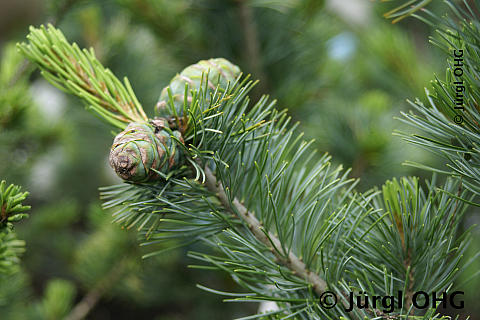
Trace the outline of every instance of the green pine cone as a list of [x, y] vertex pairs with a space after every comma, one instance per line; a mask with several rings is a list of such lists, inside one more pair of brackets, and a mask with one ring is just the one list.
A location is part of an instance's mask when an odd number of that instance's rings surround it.
[[[166, 173], [180, 163], [181, 149], [177, 148], [177, 141], [171, 137], [170, 131], [165, 130], [167, 125], [165, 119], [159, 118], [146, 123], [140, 123], [134, 122], [129, 124], [126, 129], [116, 136], [112, 145], [109, 158], [110, 164], [120, 178], [124, 180], [134, 182], [143, 182], [154, 181], [160, 179], [160, 175], [153, 170]], [[183, 142], [180, 132], [173, 130], [173, 135]]]
[[[223, 58], [213, 58], [208, 60], [202, 60], [195, 64], [189, 66], [171, 80], [169, 85], [162, 90], [159, 100], [155, 108], [155, 115], [162, 117], [168, 117], [173, 115], [167, 104], [169, 100], [168, 87], [171, 90], [176, 112], [179, 116], [183, 115], [183, 109], [185, 88], [185, 84], [189, 84], [188, 93], [192, 89], [199, 90], [201, 83], [203, 74], [208, 75], [208, 85], [213, 91], [218, 86], [223, 89], [227, 87], [228, 82], [233, 83], [241, 73], [240, 68]], [[191, 96], [187, 96], [187, 101], [191, 102]]]

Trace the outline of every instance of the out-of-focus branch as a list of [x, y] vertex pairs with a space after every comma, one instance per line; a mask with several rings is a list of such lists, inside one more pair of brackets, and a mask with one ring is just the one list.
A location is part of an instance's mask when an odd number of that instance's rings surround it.
[[239, 18], [243, 31], [245, 48], [246, 60], [249, 65], [249, 67], [255, 78], [260, 79], [259, 87], [256, 89], [262, 91], [268, 91], [268, 80], [263, 68], [262, 64], [259, 40], [253, 10], [248, 4], [246, 0], [237, 0], [239, 13]]
[[128, 264], [127, 260], [125, 259], [118, 264], [118, 267], [111, 272], [89, 291], [84, 297], [72, 310], [65, 320], [79, 320], [84, 319], [87, 315], [95, 306], [100, 300], [103, 295], [112, 288], [119, 279], [124, 273]]

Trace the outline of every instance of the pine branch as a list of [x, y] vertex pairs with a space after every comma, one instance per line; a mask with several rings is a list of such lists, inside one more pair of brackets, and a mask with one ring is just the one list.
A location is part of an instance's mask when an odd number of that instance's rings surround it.
[[441, 18], [429, 13], [429, 19], [423, 21], [436, 26], [438, 37], [430, 39], [433, 43], [448, 54], [446, 76], [444, 80], [437, 77], [432, 82], [432, 89], [425, 91], [428, 101], [425, 105], [418, 99], [413, 102], [407, 101], [415, 110], [408, 113], [402, 113], [401, 121], [407, 124], [416, 131], [415, 133], [395, 132], [407, 141], [430, 151], [444, 159], [446, 167], [440, 168], [431, 168], [425, 165], [408, 162], [407, 164], [462, 178], [465, 187], [478, 195], [480, 191], [480, 113], [479, 108], [480, 94], [478, 78], [480, 70], [478, 61], [480, 40], [480, 22], [475, 13], [477, 9], [464, 1], [463, 7], [451, 1], [445, 1], [451, 10], [452, 17], [446, 16]]
[[[292, 302], [290, 309], [300, 311], [305, 307], [305, 302], [314, 303], [316, 295], [326, 289], [326, 283], [317, 273], [323, 271], [316, 251], [326, 242], [333, 246], [333, 238], [342, 232], [342, 224], [348, 213], [369, 214], [361, 206], [347, 195], [353, 186], [352, 181], [346, 178], [348, 171], [340, 175], [340, 168], [331, 169], [327, 156], [322, 156], [318, 163], [314, 163], [309, 152], [309, 143], [302, 143], [299, 136], [293, 139], [293, 128], [286, 130], [288, 119], [284, 113], [272, 109], [273, 104], [264, 97], [247, 112], [248, 93], [253, 83], [238, 82], [226, 90], [218, 91], [207, 98], [208, 82], [203, 82], [202, 88], [192, 93], [192, 102], [185, 107], [195, 128], [185, 136], [186, 153], [192, 168], [182, 174], [167, 177], [153, 185], [142, 184], [102, 189], [102, 196], [105, 207], [118, 207], [115, 217], [127, 227], [137, 226], [147, 238], [145, 244], [180, 239], [183, 245], [201, 240], [214, 247], [225, 247], [225, 256], [215, 256], [196, 253], [189, 254], [194, 258], [213, 264], [220, 269], [230, 272], [234, 278], [240, 277], [244, 286], [256, 292], [254, 296], [247, 294], [245, 298], [257, 300], [265, 299], [275, 300], [281, 298]], [[272, 194], [268, 197], [248, 197], [249, 192], [262, 192], [270, 189]], [[266, 209], [271, 203], [278, 203], [276, 217]], [[262, 287], [267, 283], [278, 283], [280, 287], [270, 291]], [[328, 270], [329, 277], [336, 279], [337, 267]], [[293, 180], [281, 184], [282, 190], [278, 188], [279, 177]], [[255, 208], [262, 216], [255, 216], [247, 208]], [[248, 228], [248, 224], [259, 226], [261, 221], [262, 229]], [[245, 221], [239, 213], [231, 214], [239, 210], [244, 213]], [[225, 199], [232, 199], [230, 204], [226, 206]], [[222, 188], [213, 187], [218, 181]], [[206, 185], [194, 181], [195, 177]], [[266, 201], [262, 205], [254, 201]], [[306, 231], [298, 233], [302, 227]], [[283, 291], [286, 287], [293, 291]], [[335, 254], [328, 258], [334, 260]]]
[[[371, 295], [389, 295], [400, 290], [405, 293], [404, 299], [408, 302], [408, 294], [414, 290], [440, 291], [447, 288], [458, 274], [460, 260], [469, 241], [464, 238], [455, 244], [456, 226], [465, 209], [464, 204], [449, 200], [446, 193], [435, 191], [434, 181], [430, 185], [426, 196], [415, 180], [387, 183], [381, 193], [373, 191], [360, 195], [353, 192], [354, 182], [346, 178], [348, 171], [341, 174], [339, 168], [331, 169], [326, 155], [316, 162], [308, 143], [301, 143], [301, 135], [295, 137], [294, 128], [287, 129], [288, 118], [264, 98], [247, 110], [249, 84], [235, 85], [206, 99], [205, 81], [202, 88], [192, 93], [192, 102], [183, 106], [197, 127], [185, 137], [185, 154], [190, 161], [190, 168], [154, 184], [128, 185], [102, 189], [106, 207], [117, 207], [116, 219], [129, 227], [137, 226], [145, 238], [144, 245], [178, 239], [181, 245], [202, 241], [208, 247], [217, 249], [215, 254], [192, 252], [188, 255], [206, 264], [192, 266], [196, 268], [228, 272], [248, 293], [223, 293], [200, 286], [208, 291], [234, 297], [228, 301], [275, 301], [281, 305], [277, 315], [298, 315], [300, 319], [308, 319], [311, 314], [334, 318], [345, 314], [342, 306], [326, 311], [318, 306], [318, 296], [328, 288], [343, 298], [346, 293], [364, 291]], [[350, 317], [354, 319], [384, 315], [381, 310], [369, 308], [364, 310], [354, 309]], [[383, 318], [397, 319], [418, 314], [420, 310], [402, 309]], [[443, 189], [458, 190], [451, 182]], [[434, 319], [433, 312], [429, 317], [414, 317], [418, 319]], [[432, 267], [437, 271], [434, 276], [424, 276], [432, 273]], [[338, 304], [348, 303], [345, 297]], [[468, 197], [464, 190], [459, 196]]]
[[[374, 232], [372, 247], [383, 245], [381, 250], [367, 251], [368, 261], [385, 260], [386, 255], [392, 257], [392, 261], [386, 264], [388, 268], [395, 271], [403, 288], [406, 311], [410, 312], [413, 293], [420, 290], [439, 292], [448, 288], [452, 280], [450, 277], [457, 277], [458, 273], [451, 274], [449, 270], [457, 268], [468, 243], [469, 232], [457, 237], [457, 230], [466, 211], [466, 205], [457, 199], [453, 199], [443, 191], [452, 192], [459, 190], [459, 182], [449, 178], [442, 189], [435, 187], [435, 178], [427, 183], [428, 189], [422, 191], [417, 178], [402, 178], [399, 182], [395, 179], [386, 183], [382, 191], [383, 197], [374, 200], [375, 207], [380, 208], [389, 213], [388, 218], [380, 224], [379, 233]], [[460, 191], [459, 196], [467, 199], [473, 197], [464, 191]], [[391, 224], [388, 231], [380, 231], [384, 229], [383, 223]], [[386, 240], [392, 243], [386, 245]], [[357, 256], [363, 255], [358, 252]]]
[[[318, 276], [318, 275], [307, 269], [305, 263], [300, 260], [293, 252], [281, 252], [283, 246], [277, 237], [275, 237], [272, 233], [265, 230], [261, 222], [257, 219], [253, 213], [248, 211], [243, 204], [241, 204], [236, 197], [231, 203], [229, 200], [221, 183], [217, 181], [217, 179], [207, 166], [205, 170], [207, 188], [218, 196], [223, 206], [229, 211], [239, 216], [248, 226], [248, 227], [258, 240], [268, 247], [278, 260], [281, 263], [291, 270], [297, 276], [308, 281], [316, 293], [320, 295], [327, 289], [327, 285], [325, 281]], [[267, 231], [269, 235], [265, 235]]]
[[117, 79], [109, 69], [104, 68], [96, 58], [92, 47], [89, 51], [85, 49], [81, 50], [75, 43], [71, 44], [67, 41], [61, 31], [49, 24], [46, 29], [43, 25], [38, 29], [30, 27], [29, 44], [24, 43], [17, 45], [21, 52], [31, 61], [39, 67], [43, 75], [51, 84], [68, 93], [76, 95], [82, 99], [104, 120], [120, 129], [124, 129], [129, 122], [147, 122], [147, 117], [136, 97], [126, 76], [123, 84]]

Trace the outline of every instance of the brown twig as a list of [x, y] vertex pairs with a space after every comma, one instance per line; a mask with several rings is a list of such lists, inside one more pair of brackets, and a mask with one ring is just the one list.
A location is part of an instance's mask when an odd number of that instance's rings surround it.
[[406, 255], [403, 262], [406, 271], [408, 269], [407, 279], [404, 280], [408, 282], [408, 286], [405, 293], [405, 305], [407, 310], [411, 308], [413, 297], [414, 276], [413, 274], [414, 270], [411, 266], [412, 260], [412, 252], [411, 248], [406, 248], [404, 232], [403, 224], [400, 214], [395, 213], [393, 214], [397, 228], [401, 241], [402, 248]]
[[0, 209], [0, 225], [6, 221], [8, 217], [6, 210], [6, 206], [4, 203]]
[[11, 88], [12, 87], [25, 75], [29, 68], [31, 64], [30, 63], [27, 59], [24, 59], [21, 64], [19, 68], [18, 67], [15, 73], [10, 80], [7, 85], [7, 88]]
[[101, 298], [118, 280], [124, 273], [127, 266], [127, 260], [123, 259], [118, 265], [118, 267], [111, 272], [89, 291], [83, 298], [71, 311], [65, 320], [80, 320], [85, 318], [87, 314], [91, 311]]
[[407, 311], [411, 307], [413, 299], [414, 291], [413, 292], [414, 280], [413, 269], [411, 266], [412, 259], [411, 248], [408, 249], [406, 260], [405, 258], [404, 263], [405, 267], [408, 271], [408, 273], [406, 281], [408, 281], [408, 286], [405, 293], [405, 304]]

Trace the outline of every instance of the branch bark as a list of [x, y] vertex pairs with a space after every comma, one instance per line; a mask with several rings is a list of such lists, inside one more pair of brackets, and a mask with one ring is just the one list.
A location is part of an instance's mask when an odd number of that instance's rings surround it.
[[205, 169], [206, 181], [205, 183], [208, 190], [216, 194], [223, 206], [232, 213], [236, 215], [240, 218], [245, 221], [249, 228], [256, 238], [266, 246], [274, 254], [278, 261], [288, 268], [297, 276], [305, 280], [311, 284], [313, 289], [319, 296], [327, 290], [327, 283], [315, 273], [307, 269], [306, 264], [291, 251], [287, 254], [281, 254], [282, 246], [280, 242], [276, 236], [269, 232], [268, 231], [268, 236], [264, 233], [262, 224], [255, 216], [253, 212], [249, 212], [245, 206], [236, 198], [231, 203], [229, 200], [221, 183], [219, 183], [211, 170], [207, 166]]

